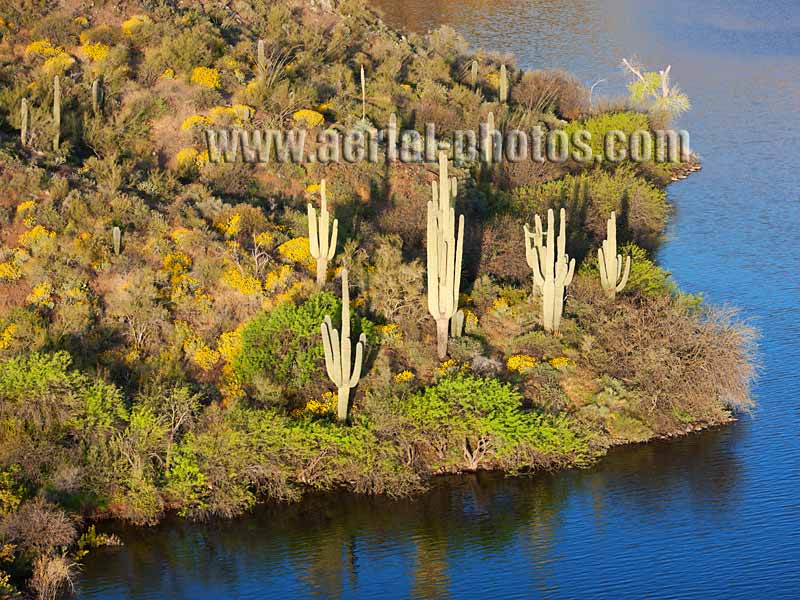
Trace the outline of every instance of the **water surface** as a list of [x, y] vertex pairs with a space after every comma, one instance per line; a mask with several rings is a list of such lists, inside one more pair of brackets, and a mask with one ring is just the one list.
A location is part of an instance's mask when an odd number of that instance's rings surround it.
[[794, 154], [800, 143], [800, 7], [795, 1], [570, 1], [386, 0], [379, 3], [391, 23], [421, 32], [446, 23], [463, 33], [472, 45], [515, 54], [519, 67], [564, 67], [589, 84], [604, 78], [595, 93], [621, 94], [626, 80], [619, 60], [635, 54], [651, 67], [671, 64], [673, 76], [691, 98], [695, 107], [678, 125], [687, 128], [705, 169], [668, 190], [676, 211], [660, 259], [686, 291], [703, 292], [712, 303], [734, 303], [761, 332], [762, 375], [754, 390], [760, 408], [735, 425], [683, 439], [615, 450], [592, 470], [514, 479], [488, 475], [441, 480], [422, 499], [398, 502], [349, 496], [322, 496], [292, 507], [265, 507], [239, 520], [201, 525], [171, 520], [154, 529], [122, 528], [125, 548], [97, 551], [86, 563], [80, 597], [90, 599], [365, 598], [611, 598], [744, 597], [796, 598], [800, 593], [800, 422], [798, 404], [800, 343], [800, 183]]

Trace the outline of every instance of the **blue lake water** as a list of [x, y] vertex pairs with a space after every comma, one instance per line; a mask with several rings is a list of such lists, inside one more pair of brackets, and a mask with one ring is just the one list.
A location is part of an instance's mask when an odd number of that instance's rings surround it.
[[446, 23], [463, 33], [472, 45], [516, 54], [518, 66], [567, 68], [588, 84], [604, 78], [595, 93], [613, 95], [625, 91], [621, 57], [635, 55], [651, 67], [672, 64], [672, 75], [693, 101], [693, 110], [677, 123], [688, 130], [705, 169], [668, 189], [676, 210], [660, 258], [684, 290], [703, 293], [713, 303], [738, 305], [742, 315], [761, 331], [760, 358], [764, 368], [754, 389], [758, 410], [734, 425], [678, 440], [617, 449], [593, 469], [524, 478], [505, 478], [488, 474], [441, 480], [422, 498], [398, 502], [341, 495], [315, 497], [291, 507], [263, 507], [242, 519], [199, 525], [171, 519], [154, 529], [122, 528], [125, 548], [100, 550], [86, 561], [80, 598], [164, 599], [367, 598], [756, 598], [795, 598], [800, 596], [800, 272], [800, 187], [796, 155], [800, 139], [800, 7], [796, 1], [549, 1], [416, 0], [409, 2], [380, 2], [390, 23], [421, 31]]

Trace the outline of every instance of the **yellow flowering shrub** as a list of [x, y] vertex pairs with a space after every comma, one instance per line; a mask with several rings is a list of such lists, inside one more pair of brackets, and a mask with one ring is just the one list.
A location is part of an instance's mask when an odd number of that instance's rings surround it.
[[486, 76], [486, 80], [489, 85], [493, 88], [499, 88], [500, 80], [500, 76], [498, 72], [493, 71]]
[[241, 217], [238, 213], [234, 213], [224, 221], [215, 224], [215, 228], [227, 238], [232, 238], [237, 236], [241, 228]]
[[402, 333], [399, 327], [396, 323], [388, 323], [390, 324], [380, 325], [376, 326], [376, 329], [381, 336], [385, 339], [402, 339]]
[[145, 15], [135, 15], [121, 23], [121, 28], [124, 33], [131, 36], [135, 34], [142, 26], [150, 22], [150, 18]]
[[242, 273], [238, 268], [231, 266], [224, 271], [221, 280], [223, 283], [245, 295], [253, 295], [261, 292], [261, 284], [259, 280], [254, 277]]
[[278, 246], [277, 250], [280, 255], [287, 260], [305, 265], [311, 267], [313, 262], [313, 258], [310, 253], [310, 243], [308, 238], [304, 237], [300, 237], [291, 239]]
[[175, 78], [175, 73], [174, 69], [170, 68], [166, 68], [161, 74], [158, 79], [166, 79], [171, 80]]
[[506, 365], [507, 369], [513, 372], [524, 373], [534, 368], [537, 363], [536, 357], [524, 354], [516, 354], [508, 358]]
[[190, 78], [191, 82], [206, 88], [217, 89], [220, 87], [220, 75], [218, 70], [206, 67], [195, 67], [192, 72]]
[[574, 361], [564, 356], [561, 356], [550, 359], [549, 363], [552, 367], [558, 369], [562, 369], [575, 366]]
[[201, 167], [209, 161], [209, 155], [208, 150], [204, 150], [196, 155], [195, 164], [199, 167]]
[[207, 117], [200, 115], [191, 115], [184, 120], [179, 128], [183, 131], [191, 130], [195, 127], [201, 126], [205, 127], [210, 125], [211, 121]]
[[26, 299], [28, 303], [41, 306], [46, 304], [50, 301], [52, 294], [52, 287], [50, 283], [46, 281], [43, 281], [33, 287], [32, 291]]
[[321, 124], [324, 120], [324, 116], [320, 113], [314, 110], [308, 109], [301, 109], [292, 114], [292, 119], [299, 125], [304, 125], [308, 127], [315, 127]]
[[30, 248], [40, 241], [47, 239], [51, 239], [55, 237], [55, 232], [47, 230], [47, 229], [40, 225], [36, 225], [31, 229], [19, 236], [19, 244], [26, 248]]
[[15, 280], [19, 279], [22, 275], [21, 271], [17, 265], [10, 261], [0, 263], [0, 280]]
[[44, 63], [42, 67], [45, 73], [50, 76], [60, 75], [72, 66], [75, 62], [74, 58], [65, 53], [61, 53], [47, 59]]
[[174, 242], [179, 243], [189, 234], [191, 233], [189, 229], [182, 227], [178, 227], [171, 232], [170, 235], [171, 238]]
[[458, 362], [454, 359], [449, 359], [441, 363], [437, 369], [437, 373], [440, 375], [444, 375], [453, 369], [457, 368]]
[[305, 193], [309, 194], [313, 194], [319, 192], [320, 188], [320, 184], [315, 183], [308, 185], [305, 189]]
[[36, 201], [31, 200], [20, 203], [16, 208], [16, 214], [22, 214], [32, 210], [36, 207]]
[[78, 16], [73, 19], [73, 22], [83, 26], [87, 26], [89, 23], [88, 19], [84, 16]]
[[267, 273], [264, 280], [264, 290], [271, 291], [277, 289], [285, 284], [293, 273], [293, 268], [289, 265], [283, 265]]
[[494, 300], [492, 304], [492, 310], [499, 313], [504, 313], [509, 309], [509, 305], [507, 299], [500, 297]]
[[53, 46], [49, 39], [43, 39], [32, 42], [25, 47], [25, 55], [36, 55], [46, 57], [51, 57], [63, 53], [63, 49], [59, 47]]
[[321, 399], [311, 399], [307, 401], [305, 407], [292, 411], [292, 416], [299, 417], [306, 415], [319, 416], [327, 416], [335, 413], [337, 408], [337, 397], [335, 393], [331, 392], [325, 392]]
[[465, 309], [464, 312], [465, 326], [470, 329], [474, 328], [478, 326], [479, 322], [477, 315], [469, 309]]
[[241, 334], [245, 326], [244, 322], [238, 326], [235, 330], [222, 333], [219, 337], [217, 345], [217, 351], [228, 365], [232, 364], [241, 353], [243, 348], [242, 343]]
[[1, 333], [0, 331], [0, 350], [4, 350], [8, 348], [12, 343], [16, 333], [17, 329], [17, 325], [12, 323], [5, 327]]
[[274, 237], [273, 234], [267, 231], [264, 231], [254, 236], [254, 242], [260, 246], [266, 247], [271, 246], [274, 241]]
[[189, 256], [181, 252], [174, 252], [165, 256], [162, 260], [162, 269], [170, 275], [172, 283], [175, 284], [179, 282], [181, 276], [186, 273], [191, 269], [192, 261]]
[[394, 377], [395, 382], [400, 383], [405, 383], [414, 380], [415, 376], [412, 372], [408, 370], [404, 370], [396, 374]]
[[194, 148], [184, 148], [179, 151], [176, 156], [176, 161], [179, 166], [188, 166], [193, 164], [197, 159], [199, 152]]
[[110, 48], [107, 45], [99, 42], [82, 45], [81, 49], [86, 56], [93, 62], [101, 61], [106, 58]]

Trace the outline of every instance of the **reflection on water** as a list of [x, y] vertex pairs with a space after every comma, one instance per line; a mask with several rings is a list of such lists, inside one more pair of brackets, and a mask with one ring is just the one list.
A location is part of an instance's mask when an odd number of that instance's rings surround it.
[[85, 566], [81, 597], [103, 599], [352, 598], [721, 597], [796, 597], [800, 591], [798, 522], [800, 518], [800, 427], [797, 401], [800, 323], [800, 182], [791, 153], [800, 141], [800, 12], [794, 0], [673, 2], [619, 0], [391, 1], [380, 1], [390, 22], [419, 31], [447, 23], [462, 32], [472, 45], [516, 54], [520, 67], [565, 67], [587, 83], [606, 78], [598, 93], [622, 94], [626, 80], [618, 65], [621, 57], [637, 54], [652, 67], [672, 64], [674, 76], [694, 102], [694, 110], [678, 124], [688, 129], [705, 169], [669, 190], [676, 212], [660, 257], [686, 291], [704, 291], [714, 303], [734, 302], [762, 332], [761, 357], [765, 369], [755, 390], [760, 404], [754, 419], [680, 440], [618, 449], [592, 470], [512, 479], [486, 474], [437, 481], [434, 489], [420, 499], [398, 502], [349, 496], [320, 496], [294, 506], [270, 506], [240, 520], [199, 526], [174, 519], [154, 529], [122, 528], [125, 548], [98, 550]]
[[[517, 478], [486, 474], [441, 480], [420, 499], [400, 501], [345, 495], [319, 495], [295, 505], [266, 506], [239, 520], [195, 525], [174, 518], [153, 529], [117, 528], [127, 545], [121, 550], [101, 549], [87, 565], [83, 598], [166, 598], [261, 598], [267, 589], [273, 597], [379, 597], [385, 591], [417, 598], [471, 597], [480, 593], [508, 596], [510, 590], [525, 597], [564, 589], [558, 571], [565, 560], [577, 561], [578, 575], [591, 564], [586, 551], [609, 536], [615, 538], [618, 519], [624, 518], [630, 536], [645, 523], [656, 528], [661, 520], [690, 509], [714, 526], [715, 516], [733, 510], [740, 466], [735, 454], [722, 451], [738, 429], [720, 429], [675, 442], [664, 442], [613, 451], [604, 463], [592, 470]], [[583, 520], [587, 529], [577, 532], [572, 529], [575, 519]], [[643, 549], [648, 542], [630, 537], [634, 548]], [[573, 545], [581, 554], [572, 557], [564, 549]], [[707, 477], [709, 459], [713, 464], [714, 477]], [[600, 591], [603, 581], [593, 583]]]

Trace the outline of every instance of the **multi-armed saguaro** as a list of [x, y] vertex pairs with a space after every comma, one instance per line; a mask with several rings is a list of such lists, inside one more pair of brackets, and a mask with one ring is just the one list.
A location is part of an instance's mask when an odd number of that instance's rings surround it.
[[347, 417], [350, 390], [357, 385], [360, 379], [363, 355], [363, 348], [366, 341], [366, 336], [362, 333], [356, 346], [355, 360], [351, 371], [350, 309], [349, 300], [348, 274], [346, 268], [341, 271], [342, 285], [342, 299], [341, 334], [333, 327], [330, 316], [326, 316], [321, 327], [327, 374], [338, 389], [337, 416], [340, 421], [345, 421]]
[[612, 211], [607, 223], [607, 238], [602, 242], [602, 247], [598, 249], [598, 263], [602, 286], [610, 298], [614, 298], [616, 293], [623, 290], [629, 277], [631, 260], [630, 254], [626, 257], [623, 269], [623, 257], [617, 253], [616, 218], [616, 214]]
[[432, 186], [432, 199], [427, 206], [427, 256], [428, 310], [436, 322], [437, 336], [437, 352], [440, 359], [446, 358], [450, 320], [455, 319], [454, 329], [463, 319], [463, 315], [459, 315], [458, 306], [463, 248], [464, 220], [463, 214], [459, 217], [457, 238], [455, 232], [455, 213], [453, 205], [457, 190], [455, 180], [448, 177], [446, 154], [440, 152], [439, 159], [440, 169], [438, 187], [435, 181]]
[[[548, 210], [548, 228], [546, 234], [546, 245], [536, 244], [536, 232], [541, 232], [541, 219], [536, 215], [536, 231], [531, 235], [527, 223], [524, 227], [525, 231], [526, 255], [529, 265], [532, 269], [535, 283], [542, 295], [542, 313], [544, 330], [558, 334], [563, 308], [565, 288], [571, 284], [574, 273], [575, 260], [569, 258], [566, 252], [566, 211], [562, 208], [560, 212], [560, 228], [557, 242], [555, 238], [555, 222], [553, 210]], [[535, 242], [531, 246], [531, 238]]]
[[319, 219], [317, 219], [316, 211], [311, 202], [307, 204], [310, 248], [311, 255], [316, 259], [317, 267], [317, 286], [321, 288], [326, 284], [328, 262], [334, 257], [337, 241], [338, 229], [338, 219], [333, 220], [332, 232], [330, 232], [330, 217], [327, 206], [326, 187], [324, 178], [320, 184], [321, 206]]

